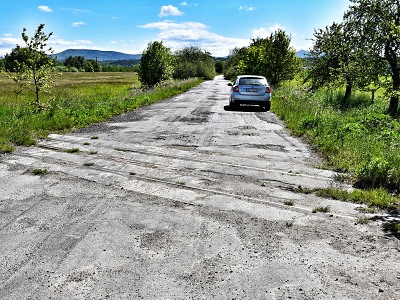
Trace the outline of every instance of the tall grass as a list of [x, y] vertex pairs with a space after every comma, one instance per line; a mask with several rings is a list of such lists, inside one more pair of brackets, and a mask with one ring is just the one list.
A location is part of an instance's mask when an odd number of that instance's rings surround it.
[[272, 109], [279, 115], [294, 134], [307, 138], [315, 148], [319, 149], [326, 157], [328, 164], [337, 170], [348, 172], [352, 177], [356, 186], [364, 189], [379, 188], [384, 188], [391, 192], [400, 193], [400, 125], [399, 120], [393, 119], [385, 113], [388, 105], [384, 98], [378, 98], [373, 104], [367, 94], [357, 93], [345, 103], [342, 91], [321, 90], [313, 93], [300, 85], [292, 83], [283, 86], [276, 91]]
[[188, 90], [200, 83], [201, 79], [193, 79], [160, 86], [151, 91], [139, 92], [140, 83], [136, 73], [66, 73], [57, 78], [51, 95], [42, 96], [48, 108], [40, 111], [28, 104], [33, 94], [27, 92], [16, 94], [14, 83], [4, 76], [0, 76], [0, 152], [13, 152], [13, 145], [33, 145], [36, 138], [45, 137], [52, 132], [61, 132], [77, 128], [81, 128], [90, 124], [109, 119], [114, 115], [123, 113], [155, 102], [159, 100], [168, 98]]

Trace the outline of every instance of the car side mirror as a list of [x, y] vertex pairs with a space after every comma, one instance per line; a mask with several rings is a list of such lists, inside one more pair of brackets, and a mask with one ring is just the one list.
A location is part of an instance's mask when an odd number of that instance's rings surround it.
[[231, 87], [234, 85], [231, 83], [226, 84]]

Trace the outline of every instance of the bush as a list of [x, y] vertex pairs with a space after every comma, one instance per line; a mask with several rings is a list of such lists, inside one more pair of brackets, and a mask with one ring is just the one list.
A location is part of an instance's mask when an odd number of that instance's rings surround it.
[[373, 188], [380, 187], [384, 186], [388, 184], [388, 177], [390, 169], [390, 164], [385, 158], [375, 157], [370, 161], [363, 164], [357, 171], [357, 186], [364, 188]]
[[139, 73], [139, 77], [142, 84], [146, 86], [151, 87], [155, 85], [160, 82], [172, 79], [172, 77], [174, 70], [174, 59], [169, 49], [164, 46], [162, 42], [154, 41], [156, 42], [149, 43], [147, 48], [142, 54], [140, 65]]
[[284, 121], [294, 134], [306, 137], [313, 146], [321, 151], [327, 159], [327, 163], [336, 170], [349, 172], [351, 177], [358, 187], [365, 188], [386, 188], [389, 192], [400, 193], [400, 122], [385, 113], [386, 109], [385, 101], [378, 99], [375, 103], [367, 102], [365, 95], [354, 95], [355, 100], [344, 110], [340, 109], [339, 93], [332, 93], [325, 90], [320, 90], [313, 93], [309, 92], [302, 86], [292, 82], [281, 87], [274, 92], [274, 100], [272, 108]]
[[191, 46], [178, 51], [175, 54], [176, 62], [174, 74], [174, 78], [179, 79], [187, 79], [193, 77], [197, 77], [202, 78], [206, 80], [210, 80], [214, 78], [216, 74], [215, 69], [215, 65], [214, 60], [209, 53], [199, 48]]
[[215, 62], [215, 70], [218, 74], [222, 74], [224, 71], [224, 67], [225, 65], [223, 61], [218, 60], [218, 61]]

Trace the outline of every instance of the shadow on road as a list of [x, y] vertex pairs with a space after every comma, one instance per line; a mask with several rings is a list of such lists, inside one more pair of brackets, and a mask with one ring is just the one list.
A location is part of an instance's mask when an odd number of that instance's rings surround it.
[[386, 214], [384, 215], [376, 216], [372, 218], [371, 219], [371, 220], [376, 221], [381, 221], [382, 223], [382, 227], [385, 232], [387, 237], [388, 236], [395, 237], [395, 238], [400, 239], [400, 211], [396, 209], [392, 210], [388, 210]]
[[251, 112], [265, 112], [265, 108], [264, 110], [262, 107], [254, 105], [244, 105], [235, 107], [229, 106], [231, 105], [226, 105], [225, 107], [224, 105], [224, 110], [227, 111], [234, 111]]

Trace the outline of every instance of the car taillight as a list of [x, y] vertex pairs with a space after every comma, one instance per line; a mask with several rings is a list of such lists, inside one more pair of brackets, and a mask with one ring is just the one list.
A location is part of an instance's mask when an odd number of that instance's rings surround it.
[[239, 87], [238, 86], [234, 86], [233, 88], [233, 92], [239, 92]]
[[266, 93], [270, 93], [271, 91], [270, 87], [266, 87]]

